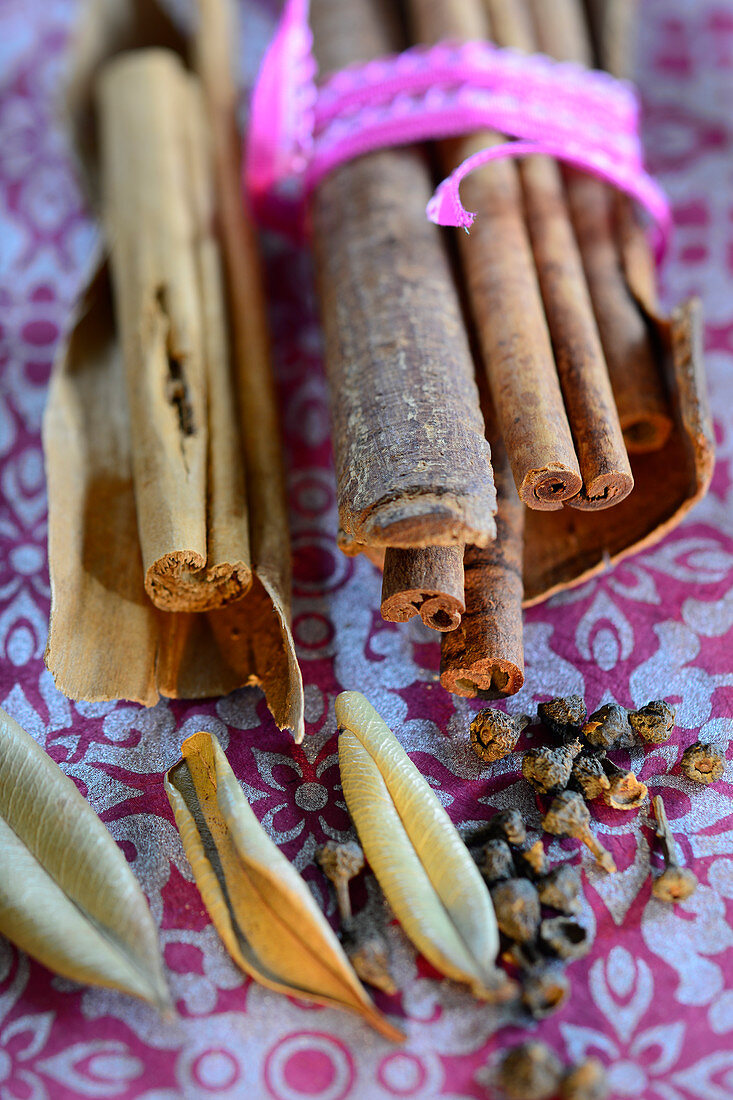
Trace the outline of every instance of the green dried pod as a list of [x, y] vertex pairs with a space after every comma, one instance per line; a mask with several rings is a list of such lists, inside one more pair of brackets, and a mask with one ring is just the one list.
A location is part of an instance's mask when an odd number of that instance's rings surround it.
[[630, 735], [631, 730], [626, 709], [617, 704], [606, 704], [594, 712], [585, 723], [582, 728], [582, 734], [590, 744], [605, 749], [609, 749], [619, 741], [622, 737]]
[[680, 761], [680, 766], [683, 773], [688, 779], [701, 783], [710, 784], [720, 779], [725, 767], [725, 757], [710, 744], [697, 741], [686, 749]]
[[581, 880], [577, 869], [567, 864], [563, 864], [551, 870], [536, 882], [541, 904], [568, 915], [578, 914], [582, 909], [581, 894]]
[[644, 740], [653, 743], [662, 743], [668, 741], [674, 727], [676, 709], [662, 700], [655, 700], [648, 703], [637, 711], [629, 711], [628, 720], [634, 732]]
[[512, 716], [493, 708], [486, 708], [475, 716], [470, 725], [470, 735], [471, 745], [475, 753], [484, 761], [491, 762], [501, 759], [513, 751], [524, 728], [529, 725], [530, 719], [525, 715]]
[[579, 923], [564, 916], [543, 919], [540, 928], [540, 940], [547, 948], [564, 961], [570, 961], [583, 957], [590, 949], [592, 941], [587, 929]]
[[488, 841], [484, 847], [481, 861], [479, 867], [483, 876], [488, 883], [493, 884], [513, 878], [515, 874], [515, 867], [511, 849], [505, 840], [493, 839]]
[[522, 774], [539, 793], [546, 794], [562, 790], [567, 786], [571, 773], [574, 760], [582, 750], [582, 743], [578, 738], [558, 748], [543, 747], [527, 750], [522, 761]]
[[538, 714], [540, 719], [547, 728], [558, 737], [563, 738], [571, 736], [578, 731], [585, 721], [587, 716], [587, 709], [584, 701], [580, 695], [572, 695], [567, 697], [558, 697], [538, 705]]
[[503, 1057], [498, 1070], [497, 1083], [505, 1095], [512, 1100], [547, 1100], [556, 1094], [562, 1077], [563, 1067], [559, 1059], [546, 1044], [538, 1041], [530, 1041], [509, 1049]]
[[511, 879], [494, 885], [490, 891], [498, 926], [501, 932], [516, 943], [527, 943], [534, 940], [539, 929], [541, 917], [539, 898], [535, 885], [525, 879]]

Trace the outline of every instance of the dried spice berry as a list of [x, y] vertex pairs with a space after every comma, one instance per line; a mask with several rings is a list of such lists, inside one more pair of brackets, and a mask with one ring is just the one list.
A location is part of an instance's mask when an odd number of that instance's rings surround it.
[[522, 975], [522, 1003], [535, 1019], [544, 1019], [561, 1008], [568, 998], [570, 986], [561, 963], [546, 963], [533, 966]]
[[507, 842], [501, 839], [492, 839], [487, 842], [483, 849], [482, 858], [479, 866], [483, 876], [490, 885], [513, 878], [515, 874], [515, 869], [512, 851]]
[[397, 992], [397, 985], [391, 972], [389, 955], [386, 943], [382, 937], [373, 932], [361, 935], [350, 925], [342, 930], [341, 941], [353, 968], [360, 979], [387, 994], [394, 996]]
[[587, 929], [579, 923], [564, 916], [543, 919], [540, 929], [540, 939], [543, 945], [564, 961], [570, 961], [583, 957], [588, 951], [592, 943], [592, 939]]
[[575, 735], [586, 719], [587, 709], [584, 700], [579, 695], [573, 695], [566, 697], [559, 697], [538, 705], [538, 714], [542, 722], [552, 733], [561, 738]]
[[582, 734], [590, 744], [605, 749], [609, 749], [619, 741], [622, 737], [629, 736], [631, 732], [627, 711], [617, 704], [606, 704], [593, 713], [582, 727]]
[[543, 820], [543, 826], [546, 831], [556, 835], [574, 837], [582, 841], [591, 851], [600, 865], [608, 872], [616, 872], [616, 866], [612, 856], [603, 847], [590, 830], [590, 815], [581, 795], [576, 792], [566, 790], [555, 796], [551, 805]]
[[470, 735], [471, 745], [475, 753], [484, 761], [491, 762], [501, 759], [514, 750], [522, 730], [531, 722], [527, 715], [512, 716], [491, 708], [486, 708], [475, 716], [470, 726]]
[[681, 759], [680, 766], [683, 773], [687, 778], [696, 782], [707, 784], [715, 782], [721, 778], [725, 767], [725, 757], [711, 745], [697, 741], [686, 749]]
[[609, 781], [609, 787], [603, 791], [603, 797], [606, 804], [615, 809], [628, 811], [638, 808], [648, 798], [648, 788], [633, 772], [624, 770], [620, 768], [610, 760], [604, 759], [602, 764]]
[[516, 853], [516, 865], [520, 874], [524, 874], [534, 880], [548, 872], [548, 863], [542, 840], [538, 839], [532, 845]]
[[657, 820], [656, 835], [660, 840], [665, 862], [665, 871], [653, 881], [652, 888], [653, 895], [663, 901], [674, 902], [683, 900], [691, 895], [697, 887], [698, 880], [692, 871], [680, 865], [678, 861], [677, 846], [667, 816], [661, 796], [657, 795], [652, 801], [655, 816]]
[[522, 773], [538, 793], [549, 794], [566, 788], [571, 773], [574, 760], [582, 750], [582, 743], [578, 738], [559, 748], [544, 747], [529, 750], [525, 753], [522, 763]]
[[511, 1100], [548, 1100], [556, 1094], [563, 1074], [563, 1066], [559, 1059], [547, 1045], [538, 1041], [530, 1041], [509, 1049], [503, 1057], [498, 1070], [497, 1083], [502, 1092]]
[[491, 887], [491, 896], [499, 929], [504, 935], [518, 943], [527, 943], [534, 939], [539, 928], [541, 917], [539, 897], [535, 886], [526, 879], [511, 879]]
[[504, 839], [511, 845], [522, 845], [526, 839], [526, 826], [519, 810], [512, 809], [498, 813], [490, 822], [489, 827], [490, 835]]
[[324, 873], [334, 885], [340, 914], [342, 921], [349, 921], [352, 915], [349, 891], [349, 881], [363, 870], [364, 856], [361, 847], [355, 842], [340, 843], [330, 841], [316, 852], [316, 858]]
[[572, 779], [581, 790], [585, 798], [589, 801], [601, 796], [609, 787], [609, 780], [603, 768], [602, 758], [598, 753], [583, 752], [574, 761], [572, 771]]
[[655, 700], [648, 703], [637, 711], [629, 711], [628, 720], [634, 732], [647, 742], [656, 743], [666, 742], [670, 737], [674, 727], [675, 715], [675, 709], [662, 700]]
[[600, 1061], [594, 1058], [590, 1058], [571, 1068], [562, 1080], [559, 1093], [561, 1100], [606, 1100], [609, 1094], [605, 1068]]
[[579, 913], [582, 909], [580, 876], [575, 868], [567, 864], [563, 864], [554, 868], [536, 882], [541, 904], [559, 911], [564, 914], [571, 915]]

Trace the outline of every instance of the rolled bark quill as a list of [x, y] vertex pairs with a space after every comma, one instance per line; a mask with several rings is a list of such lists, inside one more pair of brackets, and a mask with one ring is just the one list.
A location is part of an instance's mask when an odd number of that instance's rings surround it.
[[[519, 162], [528, 226], [567, 413], [583, 480], [582, 492], [567, 502], [578, 508], [595, 509], [609, 507], [621, 502], [633, 488], [633, 478], [580, 254], [566, 202], [562, 174], [556, 160], [543, 156], [530, 156]], [[522, 0], [484, 0], [490, 16], [492, 35], [498, 45], [529, 53], [538, 50], [529, 12]]]
[[[581, 491], [582, 481], [560, 387], [526, 224], [517, 166], [501, 160], [474, 171], [463, 181], [462, 190], [467, 207], [480, 213], [469, 235], [459, 235], [461, 261], [498, 422], [506, 445], [519, 496], [531, 509], [556, 510]], [[439, 0], [410, 0], [408, 7], [418, 40], [429, 43], [449, 38], [466, 40], [488, 38], [490, 28], [480, 0], [468, 0], [460, 5]], [[477, 150], [505, 139], [496, 134], [486, 132], [439, 143], [439, 150], [446, 172]]]
[[[433, 189], [424, 153], [414, 148], [371, 153], [340, 167], [318, 185], [312, 202], [312, 223], [318, 288], [326, 342], [326, 367], [330, 386], [340, 525], [346, 538], [358, 544], [404, 548], [437, 545], [485, 544], [494, 537], [495, 492], [473, 373], [473, 363], [447, 258], [439, 230], [427, 221], [424, 209]], [[321, 74], [394, 51], [400, 43], [393, 34], [394, 6], [380, 0], [313, 0], [310, 14]]]
[[440, 632], [453, 631], [458, 627], [465, 609], [464, 588], [464, 552], [462, 546], [446, 547], [437, 546], [415, 549], [388, 548], [385, 554], [382, 586], [381, 613], [385, 620], [393, 622], [406, 622], [418, 613], [426, 625]]
[[[619, 201], [607, 185], [587, 174], [568, 168], [565, 172], [568, 201], [583, 261], [619, 416], [628, 450], [633, 453], [657, 450], [664, 444], [671, 430], [671, 413], [658, 365], [659, 351], [646, 318], [628, 283], [614, 223], [620, 209], [626, 236], [625, 255], [636, 255], [639, 268], [645, 267], [644, 286], [648, 295], [651, 265], [638, 260], [639, 253], [648, 253], [641, 228], [627, 202]], [[543, 0], [529, 0], [540, 49], [559, 60], [572, 61], [589, 66], [593, 63], [590, 34], [580, 0], [555, 0], [549, 5]]]

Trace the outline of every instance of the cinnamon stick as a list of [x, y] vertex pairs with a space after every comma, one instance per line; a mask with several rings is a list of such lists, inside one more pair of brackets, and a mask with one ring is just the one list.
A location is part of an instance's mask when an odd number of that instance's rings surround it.
[[[521, 190], [516, 166], [505, 160], [484, 166], [468, 176], [462, 186], [466, 206], [479, 214], [469, 236], [460, 233], [459, 242], [462, 265], [499, 426], [505, 442], [520, 498], [532, 509], [558, 509], [581, 491], [581, 476], [561, 392], [533, 256], [525, 222]], [[447, 38], [472, 39], [489, 37], [490, 26], [480, 0], [466, 0], [461, 4], [421, 0], [410, 0], [409, 9], [418, 39], [428, 43]], [[498, 134], [484, 132], [438, 144], [445, 171], [451, 171], [461, 160], [492, 143], [504, 140]]]
[[437, 546], [415, 549], [388, 548], [385, 553], [381, 605], [381, 614], [386, 621], [406, 622], [418, 613], [426, 625], [440, 632], [452, 631], [458, 627], [465, 609], [464, 584], [463, 547], [444, 547]]
[[[416, 148], [373, 153], [340, 167], [318, 186], [311, 207], [318, 290], [326, 340], [326, 366], [330, 385], [340, 527], [356, 543], [407, 548], [431, 545], [485, 544], [494, 537], [495, 492], [473, 373], [473, 363], [447, 258], [439, 230], [427, 221], [424, 210], [433, 188], [424, 154]], [[388, 53], [401, 45], [394, 26], [394, 8], [384, 0], [314, 0], [310, 14], [321, 75], [349, 64]]]
[[[671, 430], [671, 416], [667, 397], [658, 366], [658, 351], [643, 311], [630, 288], [624, 268], [624, 256], [635, 256], [638, 269], [642, 271], [641, 306], [648, 306], [651, 260], [636, 219], [629, 221], [630, 210], [625, 200], [620, 203], [627, 242], [621, 255], [614, 222], [620, 208], [615, 195], [603, 182], [569, 167], [565, 172], [569, 206], [579, 245], [627, 449], [632, 453], [656, 450], [663, 445]], [[573, 61], [590, 66], [593, 60], [588, 26], [579, 0], [555, 0], [551, 6], [541, 0], [529, 0], [540, 49], [559, 60]], [[639, 260], [640, 250], [648, 255], [646, 261]]]
[[[633, 478], [581, 258], [567, 206], [561, 170], [555, 160], [542, 156], [532, 156], [519, 162], [528, 226], [560, 381], [583, 480], [583, 490], [568, 503], [580, 508], [597, 509], [612, 506], [624, 499], [633, 487]], [[522, 0], [485, 0], [494, 39], [499, 45], [529, 53], [538, 49], [529, 11]]]

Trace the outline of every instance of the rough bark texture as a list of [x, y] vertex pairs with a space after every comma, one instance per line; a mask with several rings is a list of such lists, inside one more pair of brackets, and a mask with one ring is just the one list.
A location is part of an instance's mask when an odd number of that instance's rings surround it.
[[381, 605], [382, 617], [387, 621], [404, 622], [418, 614], [427, 626], [442, 632], [455, 630], [459, 625], [465, 608], [464, 589], [463, 547], [436, 547], [405, 549], [388, 548], [385, 553]]
[[[326, 341], [326, 363], [330, 387], [340, 526], [357, 543], [407, 548], [438, 544], [485, 543], [494, 537], [495, 492], [473, 373], [473, 362], [450, 269], [439, 231], [426, 220], [425, 207], [433, 188], [424, 154], [416, 149], [382, 151], [348, 163], [323, 180], [313, 197], [312, 218], [318, 287]], [[400, 44], [391, 31], [387, 5], [373, 0], [315, 0], [310, 14], [321, 73], [389, 52]]]

